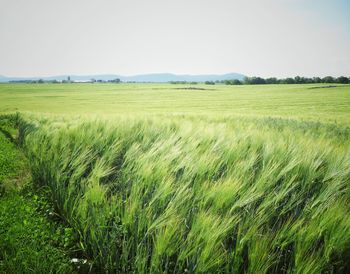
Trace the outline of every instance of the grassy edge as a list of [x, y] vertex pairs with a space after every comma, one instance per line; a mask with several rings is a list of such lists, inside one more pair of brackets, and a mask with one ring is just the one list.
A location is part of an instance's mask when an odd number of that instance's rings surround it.
[[71, 257], [83, 256], [77, 246], [75, 232], [54, 213], [53, 206], [48, 188], [34, 189], [26, 157], [19, 147], [20, 139], [17, 129], [19, 118], [18, 114], [0, 115], [0, 143], [2, 155], [0, 159], [0, 173], [3, 173], [0, 182], [0, 273], [64, 273], [89, 272], [89, 266], [85, 260]]

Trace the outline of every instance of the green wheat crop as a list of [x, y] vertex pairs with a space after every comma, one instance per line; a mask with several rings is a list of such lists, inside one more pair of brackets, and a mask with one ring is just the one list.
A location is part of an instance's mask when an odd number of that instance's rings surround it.
[[350, 270], [350, 152], [349, 129], [342, 125], [330, 124], [278, 118], [244, 118], [217, 116], [151, 115], [116, 116], [111, 118], [98, 119], [27, 114], [21, 116], [19, 124], [21, 141], [27, 153], [36, 186], [49, 185], [57, 211], [79, 234], [82, 249], [94, 259], [94, 267], [103, 271], [149, 273], [181, 273], [185, 272], [208, 273], [344, 273]]

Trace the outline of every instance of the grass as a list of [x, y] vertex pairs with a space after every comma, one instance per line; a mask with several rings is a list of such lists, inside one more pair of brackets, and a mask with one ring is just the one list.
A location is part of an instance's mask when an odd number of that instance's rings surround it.
[[70, 240], [66, 230], [62, 226], [60, 227], [47, 220], [43, 214], [38, 211], [38, 196], [31, 194], [24, 195], [12, 191], [0, 199], [0, 208], [1, 212], [0, 219], [0, 273], [74, 273], [74, 268], [66, 252], [65, 239]]
[[[49, 187], [56, 213], [78, 234], [81, 249], [91, 258], [94, 271], [106, 272], [171, 273], [348, 273], [350, 253], [350, 169], [349, 86], [309, 89], [312, 85], [226, 87], [214, 86], [214, 90], [173, 90], [179, 85], [6, 85], [0, 86], [0, 97], [13, 96], [5, 101], [10, 111], [14, 106], [23, 113], [16, 117], [19, 130], [19, 139], [28, 157], [35, 187]], [[32, 98], [24, 103], [24, 97]]]
[[[27, 161], [23, 154], [13, 142], [13, 137], [7, 130], [14, 132], [13, 123], [18, 117], [2, 116], [0, 120], [1, 131], [0, 136], [0, 239], [0, 273], [75, 273], [77, 269], [70, 261], [69, 255], [76, 254], [69, 250], [75, 248], [74, 235], [70, 228], [64, 226], [53, 219], [53, 210], [50, 202], [42, 195], [38, 195], [38, 191], [34, 191], [30, 183], [29, 166]], [[39, 192], [43, 195], [43, 190]]]
[[26, 169], [25, 162], [25, 158], [23, 154], [18, 150], [13, 142], [13, 137], [10, 132], [14, 133], [13, 125], [14, 119], [8, 116], [5, 118], [0, 119], [0, 145], [1, 149], [0, 158], [0, 196], [5, 192], [5, 188], [12, 188], [16, 186], [16, 184], [21, 183], [20, 177], [25, 177]]
[[269, 85], [253, 86], [195, 85], [208, 90], [193, 90], [183, 89], [189, 85], [151, 84], [0, 84], [0, 112], [7, 112], [24, 111], [46, 113], [82, 115], [87, 114], [104, 115], [128, 114], [132, 116], [136, 114], [169, 114], [226, 116], [275, 117], [290, 118], [326, 122], [344, 122], [349, 124], [350, 94], [350, 85], [339, 85], [335, 88], [312, 88], [326, 86], [321, 84], [313, 85]]

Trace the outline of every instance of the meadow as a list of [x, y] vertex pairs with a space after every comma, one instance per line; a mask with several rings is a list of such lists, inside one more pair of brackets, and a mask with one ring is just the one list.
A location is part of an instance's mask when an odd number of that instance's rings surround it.
[[141, 84], [2, 84], [0, 88], [0, 112], [11, 113], [19, 132], [16, 139], [26, 153], [34, 183], [37, 188], [49, 187], [56, 213], [78, 234], [80, 250], [88, 260], [91, 271], [153, 273], [349, 273], [350, 266], [350, 85], [274, 85], [252, 86]]

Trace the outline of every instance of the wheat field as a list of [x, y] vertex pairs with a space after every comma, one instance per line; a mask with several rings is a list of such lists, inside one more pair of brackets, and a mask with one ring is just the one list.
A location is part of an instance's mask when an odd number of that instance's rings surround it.
[[80, 249], [89, 259], [92, 269], [105, 272], [170, 273], [345, 273], [350, 272], [350, 127], [350, 86], [308, 85], [224, 86], [152, 84], [69, 84], [13, 85], [0, 85], [0, 111], [14, 114], [19, 131], [18, 139], [29, 161], [35, 187], [49, 187], [56, 212], [78, 233]]

